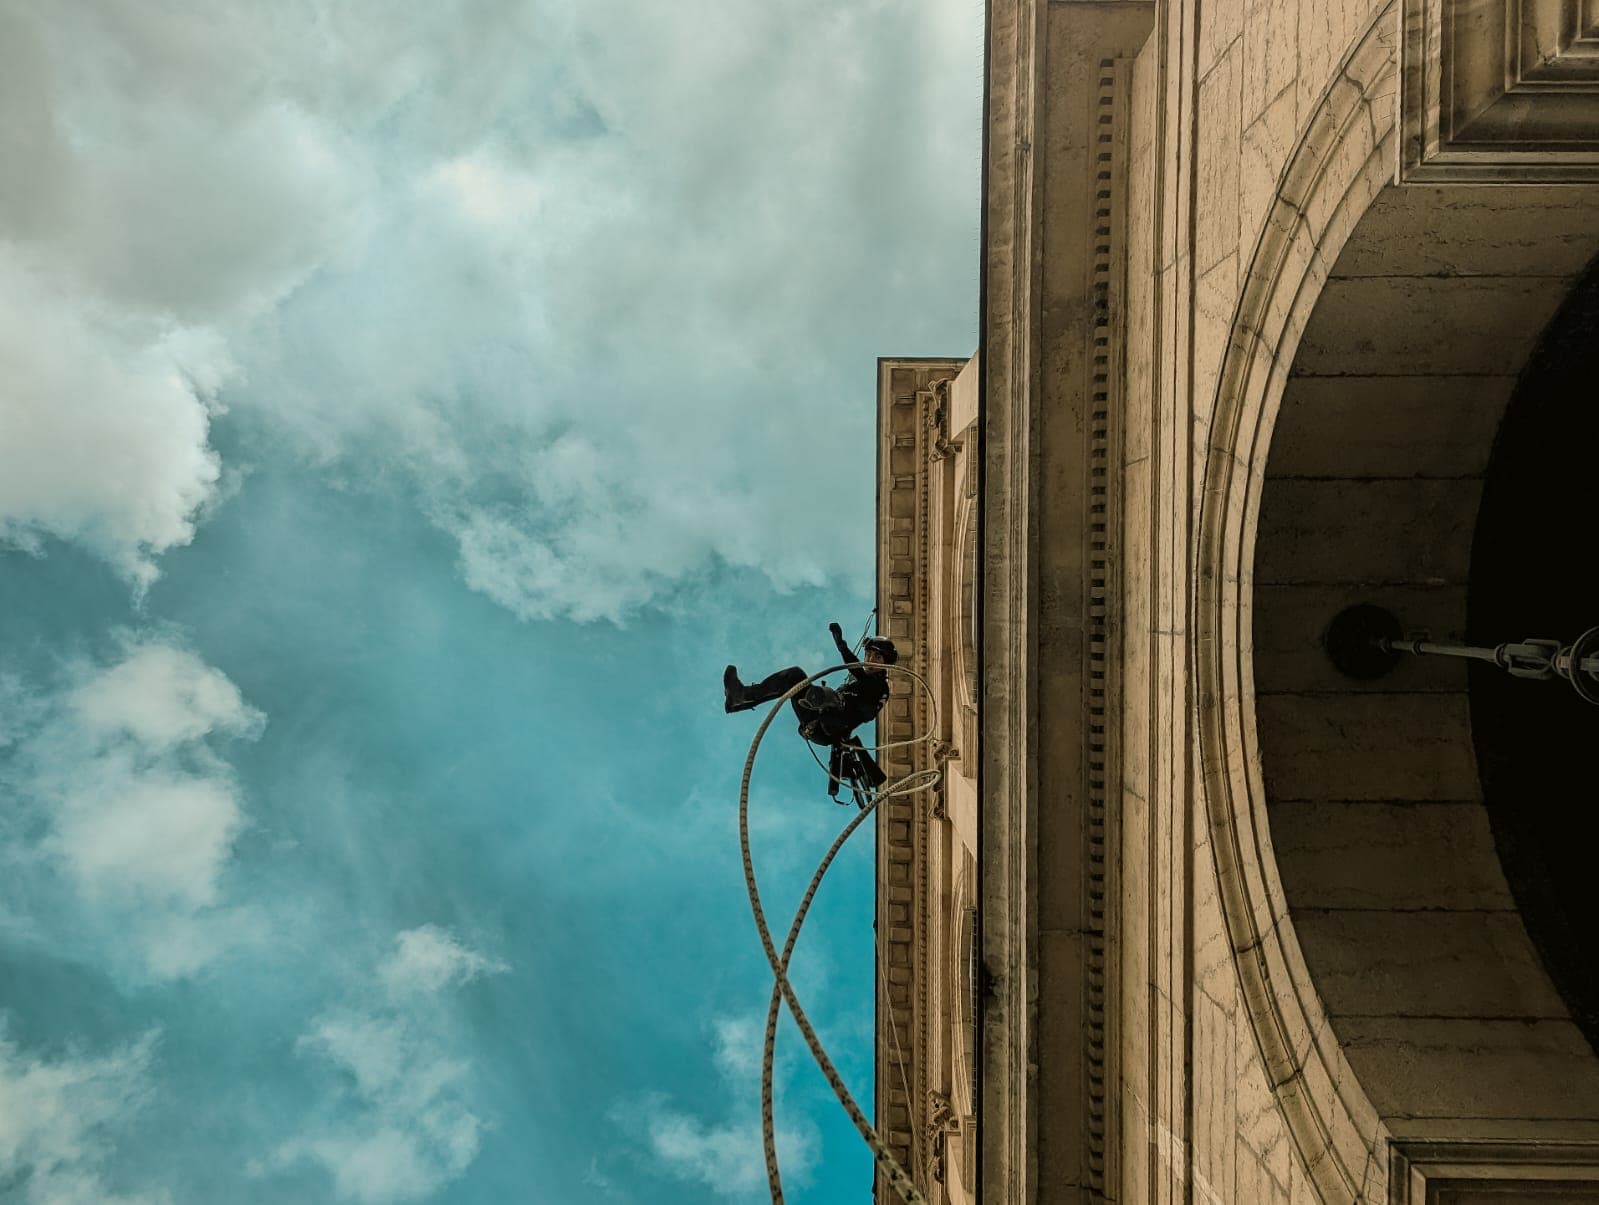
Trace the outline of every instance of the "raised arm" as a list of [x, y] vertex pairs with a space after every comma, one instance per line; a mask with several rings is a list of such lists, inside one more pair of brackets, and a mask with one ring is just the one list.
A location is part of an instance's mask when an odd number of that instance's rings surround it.
[[843, 662], [852, 666], [858, 664], [859, 660], [844, 638], [841, 627], [837, 622], [829, 623], [829, 629]]

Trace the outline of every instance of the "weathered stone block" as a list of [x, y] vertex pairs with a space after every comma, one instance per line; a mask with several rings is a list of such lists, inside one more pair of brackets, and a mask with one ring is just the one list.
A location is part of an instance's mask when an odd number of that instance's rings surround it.
[[1473, 802], [1427, 803], [1384, 803], [1323, 800], [1280, 804], [1271, 809], [1272, 844], [1290, 905], [1296, 909], [1514, 909], [1514, 903], [1502, 873], [1485, 809]]
[[1355, 376], [1329, 377], [1290, 376], [1273, 436], [1268, 471], [1269, 477], [1461, 477], [1481, 474], [1515, 380], [1514, 376]]
[[1337, 1028], [1340, 1016], [1394, 1016], [1563, 1018], [1567, 1013], [1544, 972], [1517, 913], [1469, 911], [1367, 911], [1295, 909], [1295, 922], [1307, 963]]
[[[1333, 276], [1509, 276], [1570, 277], [1599, 252], [1599, 188], [1592, 186], [1543, 187], [1509, 186], [1483, 189], [1420, 185], [1386, 190], [1370, 208], [1372, 236], [1352, 242], [1336, 260]], [[1536, 215], [1535, 220], [1505, 221], [1506, 211], [1513, 209]]]
[[1406, 695], [1277, 695], [1260, 697], [1258, 709], [1267, 795], [1274, 803], [1291, 800], [1390, 800], [1446, 801], [1475, 798], [1478, 789], [1475, 761], [1469, 738], [1468, 702], [1463, 694], [1422, 693]]
[[1330, 277], [1315, 307], [1313, 321], [1299, 345], [1295, 375], [1426, 375], [1449, 374], [1501, 375], [1518, 373], [1535, 337], [1547, 323], [1564, 292], [1542, 280], [1523, 277], [1342, 277]]
[[1445, 585], [1466, 581], [1481, 485], [1476, 479], [1379, 479], [1365, 480], [1289, 478], [1273, 481], [1261, 505], [1256, 583], [1335, 583]]
[[1599, 1118], [1599, 1075], [1574, 1073], [1580, 1066], [1594, 1067], [1595, 1054], [1570, 1021], [1468, 1020], [1438, 1018], [1344, 1018], [1337, 1027], [1349, 1058], [1375, 1102], [1406, 1101], [1404, 1116], [1461, 1117], [1491, 1119]]

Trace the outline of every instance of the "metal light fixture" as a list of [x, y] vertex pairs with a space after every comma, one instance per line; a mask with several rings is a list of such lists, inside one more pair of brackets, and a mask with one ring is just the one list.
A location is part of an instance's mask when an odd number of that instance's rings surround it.
[[1590, 628], [1570, 643], [1532, 638], [1485, 647], [1434, 642], [1424, 637], [1407, 636], [1395, 615], [1380, 606], [1362, 603], [1345, 609], [1332, 620], [1322, 640], [1330, 660], [1347, 677], [1364, 680], [1379, 678], [1390, 671], [1404, 654], [1448, 657], [1484, 661], [1501, 667], [1514, 677], [1542, 680], [1559, 677], [1567, 681], [1583, 701], [1599, 706], [1599, 627]]

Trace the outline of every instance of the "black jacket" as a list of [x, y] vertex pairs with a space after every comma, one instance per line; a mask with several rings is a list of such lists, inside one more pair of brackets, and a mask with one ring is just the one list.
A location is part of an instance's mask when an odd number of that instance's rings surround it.
[[835, 624], [830, 630], [842, 660], [850, 666], [849, 679], [836, 691], [843, 705], [843, 717], [851, 731], [877, 717], [890, 693], [889, 676], [885, 670], [866, 670], [843, 638], [841, 632]]
[[793, 708], [800, 721], [799, 732], [807, 740], [815, 744], [832, 746], [850, 739], [856, 728], [875, 719], [890, 694], [887, 672], [867, 670], [844, 641], [835, 623], [832, 632], [842, 660], [850, 666], [849, 677], [837, 690], [815, 682], [792, 701]]

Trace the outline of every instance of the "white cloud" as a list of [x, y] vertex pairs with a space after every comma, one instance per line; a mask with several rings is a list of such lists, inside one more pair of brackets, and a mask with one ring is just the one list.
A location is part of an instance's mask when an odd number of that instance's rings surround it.
[[[701, 1184], [719, 1196], [760, 1198], [767, 1183], [759, 1118], [741, 1123], [708, 1124], [697, 1117], [680, 1112], [658, 1097], [643, 1106], [649, 1148], [663, 1169], [676, 1178]], [[780, 1163], [787, 1183], [802, 1183], [816, 1164], [817, 1142], [813, 1128], [778, 1125], [776, 1136]]]
[[0, 390], [0, 543], [36, 550], [43, 535], [79, 542], [104, 558], [140, 588], [155, 577], [154, 557], [193, 538], [196, 512], [214, 495], [221, 467], [208, 442], [210, 415], [201, 386], [214, 386], [227, 370], [216, 344], [175, 331], [160, 333], [132, 330], [62, 293], [44, 274], [21, 266], [12, 252], [0, 243], [0, 360], [7, 368]]
[[402, 993], [417, 992], [436, 992], [448, 985], [467, 982], [482, 975], [507, 971], [507, 965], [464, 946], [443, 929], [434, 925], [426, 925], [405, 931], [397, 935], [395, 952], [379, 967], [379, 977], [391, 991]]
[[458, 547], [465, 583], [525, 618], [623, 619], [722, 563], [759, 570], [780, 590], [857, 572], [871, 547], [869, 471], [860, 470], [872, 431], [872, 357], [883, 351], [930, 352], [929, 332], [969, 329], [970, 290], [947, 292], [951, 264], [976, 274], [977, 89], [953, 106], [949, 80], [977, 63], [980, 5], [810, 0], [798, 9], [709, 0], [694, 22], [626, 0], [567, 5], [480, 1], [310, 4], [299, 21], [252, 3], [131, 8], [65, 0], [46, 9], [0, 8], [0, 218], [11, 264], [0, 270], [0, 325], [22, 370], [0, 394], [0, 539], [37, 548], [44, 535], [79, 541], [144, 586], [163, 552], [186, 543], [217, 492], [218, 466], [207, 435], [213, 389], [352, 481], [402, 482]]
[[727, 1081], [737, 1083], [758, 1083], [762, 1059], [764, 1032], [764, 1019], [751, 1014], [746, 1016], [717, 1018], [713, 1023], [713, 1060], [719, 1071]]
[[162, 753], [181, 743], [196, 741], [214, 732], [246, 736], [258, 731], [264, 717], [245, 704], [236, 686], [222, 673], [187, 650], [165, 643], [134, 644], [120, 662], [91, 676], [72, 692], [71, 701], [87, 733], [96, 741], [114, 740], [124, 735], [143, 746], [148, 753]]
[[325, 127], [291, 99], [262, 93], [275, 54], [289, 51], [283, 35], [244, 6], [191, 20], [179, 11], [122, 10], [66, 0], [42, 10], [19, 4], [0, 7], [0, 357], [0, 544], [40, 551], [45, 536], [76, 542], [103, 558], [141, 591], [156, 577], [161, 554], [191, 541], [199, 515], [216, 497], [221, 465], [208, 437], [218, 389], [235, 377], [221, 326], [269, 309], [324, 252], [351, 206], [347, 175]]
[[[673, 1178], [702, 1185], [719, 1196], [762, 1201], [767, 1184], [759, 1110], [759, 1094], [765, 1020], [764, 1013], [713, 1018], [710, 1024], [711, 1059], [719, 1074], [726, 1101], [724, 1117], [716, 1121], [681, 1109], [666, 1095], [654, 1092], [613, 1108], [611, 1120], [645, 1146], [658, 1168]], [[791, 1121], [784, 1118], [783, 1099], [793, 1062], [780, 1051], [774, 1071], [774, 1094], [777, 1106], [775, 1136], [781, 1170], [788, 1185], [807, 1183], [818, 1162], [820, 1139], [814, 1123], [802, 1115]]]
[[155, 1038], [151, 1035], [136, 1043], [100, 1057], [71, 1055], [53, 1060], [28, 1055], [13, 1043], [0, 1039], [0, 1182], [24, 1184], [21, 1199], [31, 1205], [156, 1205], [169, 1199], [164, 1192], [117, 1194], [106, 1185], [101, 1170], [113, 1153], [113, 1137], [134, 1119], [153, 1090], [152, 1069]]
[[140, 771], [129, 761], [110, 755], [97, 767], [98, 775], [84, 784], [86, 792], [64, 798], [52, 843], [86, 891], [135, 898], [150, 898], [198, 907], [216, 902], [218, 875], [245, 820], [231, 785], [200, 777]]
[[[514, 91], [472, 99], [508, 119], [442, 139], [407, 125], [414, 140], [392, 149], [391, 178], [408, 182], [373, 206], [371, 224], [280, 307], [269, 329], [235, 340], [248, 382], [229, 395], [352, 479], [408, 480], [429, 516], [456, 541], [464, 582], [524, 619], [622, 620], [723, 564], [759, 570], [781, 591], [854, 573], [869, 558], [873, 363], [885, 326], [916, 340], [970, 305], [936, 286], [976, 233], [977, 91], [972, 88], [968, 127], [950, 122], [944, 66], [975, 62], [981, 11], [973, 7], [965, 46], [953, 20], [928, 21], [920, 6], [813, 1], [803, 12], [714, 0], [696, 21], [599, 0], [559, 11], [471, 8], [476, 49], [496, 62], [495, 24], [539, 13], [518, 77], [540, 82], [513, 110]], [[411, 106], [431, 112], [447, 90], [435, 69], [461, 47], [443, 42], [410, 57]], [[913, 82], [884, 96], [885, 76]]]
[[116, 10], [89, 0], [61, 0], [45, 11], [9, 4], [0, 13], [0, 162], [0, 225], [20, 248], [93, 301], [122, 316], [164, 317], [182, 324], [204, 323], [271, 303], [323, 252], [350, 200], [340, 153], [329, 127], [308, 110], [308, 99], [271, 85], [302, 51], [294, 28], [249, 4]]
[[[36, 816], [44, 834], [31, 842], [35, 873], [52, 866], [61, 872], [91, 929], [113, 931], [120, 946], [132, 940], [147, 974], [162, 980], [194, 973], [236, 942], [261, 935], [262, 917], [229, 905], [222, 888], [235, 843], [249, 823], [232, 770], [209, 742], [257, 736], [265, 721], [224, 675], [190, 651], [160, 640], [129, 640], [117, 660], [104, 665], [78, 664], [58, 691], [35, 696], [34, 718], [16, 737], [18, 806]], [[48, 900], [51, 893], [40, 883], [33, 899]]]
[[415, 1133], [407, 1130], [385, 1128], [352, 1135], [331, 1136], [306, 1142], [305, 1153], [326, 1168], [332, 1177], [336, 1193], [343, 1199], [372, 1203], [413, 1200], [425, 1198], [469, 1163], [476, 1150], [476, 1131], [471, 1129], [461, 1158], [438, 1165]]
[[422, 1199], [465, 1172], [478, 1153], [486, 1123], [472, 1102], [472, 1066], [452, 1053], [451, 1027], [438, 995], [444, 989], [508, 967], [464, 945], [438, 926], [424, 926], [397, 934], [394, 953], [379, 965], [374, 982], [383, 992], [366, 1002], [323, 1014], [299, 1040], [298, 1047], [337, 1074], [329, 1120], [279, 1146], [270, 1164], [279, 1168], [308, 1163], [326, 1172], [339, 1199], [374, 1205]]
[[421, 1199], [464, 1172], [479, 1152], [484, 1123], [469, 1103], [469, 1066], [445, 1052], [444, 1044], [416, 1017], [350, 1012], [323, 1016], [299, 1042], [300, 1050], [317, 1056], [349, 1084], [338, 1091], [339, 1105], [334, 1120], [280, 1146], [272, 1162], [280, 1168], [308, 1162], [327, 1173], [339, 1198], [373, 1205]]
[[464, 215], [475, 222], [492, 227], [514, 224], [526, 219], [536, 211], [543, 191], [537, 179], [529, 172], [513, 167], [486, 151], [479, 150], [450, 160], [436, 167], [429, 178], [430, 183], [443, 190]]
[[218, 879], [245, 824], [238, 788], [228, 767], [200, 742], [207, 735], [254, 736], [265, 719], [245, 704], [230, 680], [189, 651], [164, 643], [133, 644], [120, 662], [88, 673], [70, 694], [71, 714], [54, 733], [56, 762], [41, 769], [42, 780], [54, 803], [54, 833], [50, 843], [86, 893], [172, 908], [180, 917], [217, 901]]
[[245, 947], [265, 948], [281, 927], [280, 919], [263, 907], [248, 905], [228, 905], [190, 911], [171, 909], [152, 917], [139, 927], [139, 953], [145, 972], [156, 981], [169, 981], [193, 976], [225, 956]]

